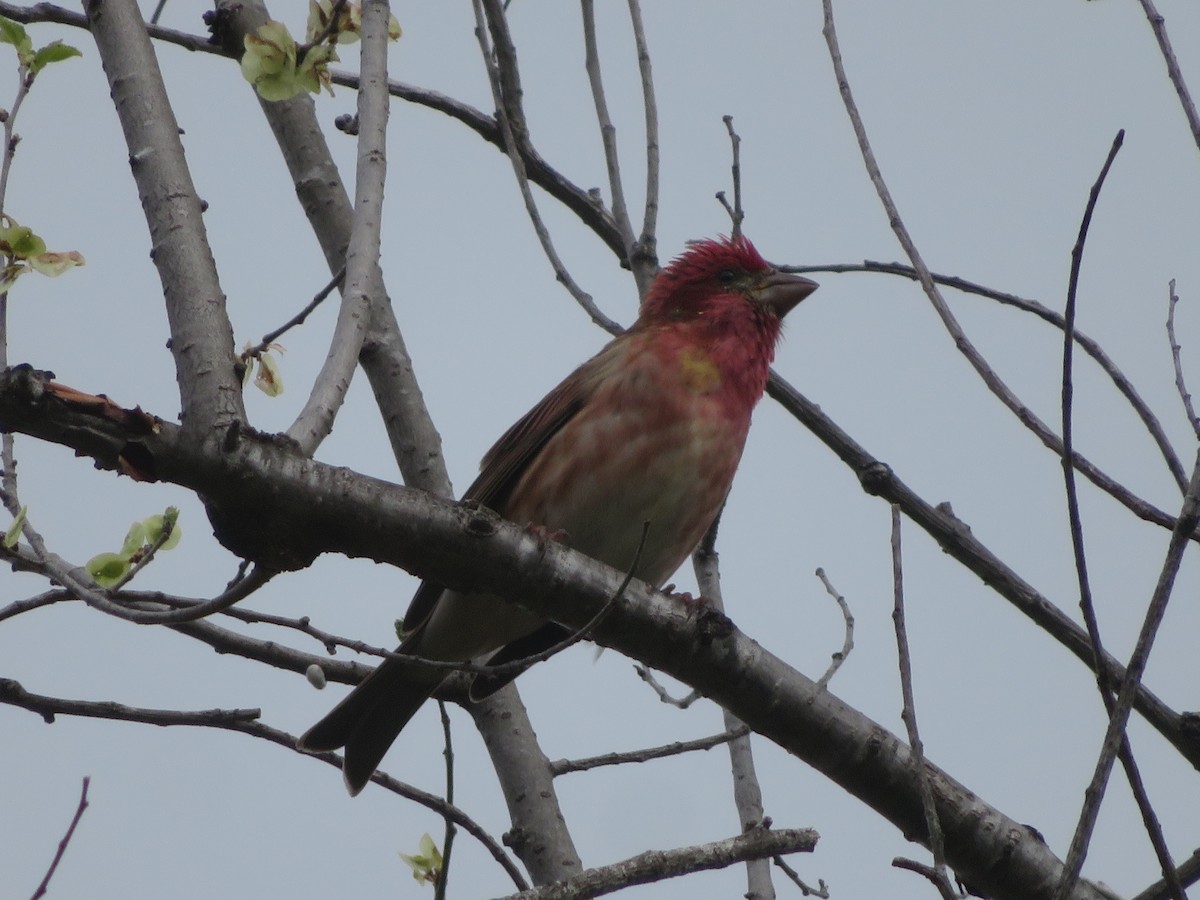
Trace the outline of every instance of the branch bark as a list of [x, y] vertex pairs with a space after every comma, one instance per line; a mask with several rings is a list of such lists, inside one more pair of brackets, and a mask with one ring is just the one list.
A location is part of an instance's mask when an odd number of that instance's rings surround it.
[[180, 395], [184, 428], [200, 434], [245, 419], [240, 380], [235, 370], [234, 339], [214, 261], [202, 219], [202, 206], [186, 164], [180, 134], [142, 16], [134, 0], [113, 0], [103, 3], [85, 3], [89, 26], [95, 40], [129, 150], [130, 164], [150, 231], [151, 254], [163, 287]]
[[[400, 566], [458, 591], [491, 591], [570, 628], [583, 628], [620, 590], [624, 575], [560, 545], [545, 542], [482, 508], [458, 504], [304, 458], [287, 443], [230, 427], [218, 453], [187, 439], [180, 428], [164, 422], [130, 435], [125, 421], [92, 404], [77, 408], [61, 400], [45, 375], [25, 367], [0, 375], [0, 419], [8, 428], [74, 446], [106, 468], [136, 459], [140, 473], [176, 483], [203, 494], [217, 511], [218, 536], [242, 555], [277, 568], [301, 567], [321, 552], [336, 552]], [[897, 738], [748, 639], [722, 613], [691, 609], [634, 581], [593, 634], [596, 641], [688, 683], [729, 710], [750, 727], [827, 775], [895, 824], [903, 834], [924, 838], [924, 816], [912, 769], [911, 751]], [[1063, 865], [1030, 830], [1004, 815], [926, 761], [925, 768], [945, 832], [947, 861], [963, 878], [996, 897], [1049, 898]], [[1082, 881], [1069, 895], [1080, 900], [1100, 896]]]

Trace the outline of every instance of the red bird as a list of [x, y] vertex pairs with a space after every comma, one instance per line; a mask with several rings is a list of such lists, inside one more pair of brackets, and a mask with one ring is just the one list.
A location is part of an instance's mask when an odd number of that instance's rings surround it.
[[[752, 411], [764, 391], [784, 315], [818, 287], [813, 281], [775, 270], [745, 238], [695, 242], [654, 279], [634, 325], [573, 372], [499, 439], [482, 461], [481, 474], [464, 495], [512, 521], [564, 532], [572, 548], [627, 572], [642, 540], [643, 523], [649, 523], [635, 575], [655, 587], [661, 586], [697, 546], [724, 503], [744, 447]], [[491, 663], [519, 659], [550, 647], [567, 632], [491, 595], [461, 594], [425, 581], [417, 591], [402, 623], [407, 634], [397, 652], [441, 661], [463, 661], [487, 657]], [[317, 752], [345, 747], [344, 778], [352, 796], [363, 788], [402, 728], [446, 677], [446, 671], [386, 660], [299, 741], [300, 749]], [[476, 699], [499, 688], [511, 678], [477, 679], [471, 692]]]

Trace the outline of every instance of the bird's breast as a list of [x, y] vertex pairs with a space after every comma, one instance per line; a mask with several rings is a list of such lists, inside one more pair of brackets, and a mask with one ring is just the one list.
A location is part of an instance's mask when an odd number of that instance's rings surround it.
[[743, 448], [750, 414], [731, 415], [719, 392], [721, 373], [701, 353], [684, 354], [671, 366], [651, 358], [636, 361], [602, 381], [580, 410], [543, 447], [515, 486], [503, 513], [510, 519], [566, 531], [569, 545], [620, 570], [631, 568], [646, 524], [646, 536], [637, 567], [638, 576], [654, 584], [664, 583], [699, 542], [727, 495]]

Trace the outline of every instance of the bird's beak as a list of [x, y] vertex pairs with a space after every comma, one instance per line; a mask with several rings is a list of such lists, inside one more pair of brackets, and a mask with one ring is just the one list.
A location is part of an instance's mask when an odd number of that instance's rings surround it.
[[753, 299], [770, 308], [781, 318], [818, 288], [818, 284], [810, 279], [794, 274], [776, 271], [772, 271], [764, 277], [753, 292]]

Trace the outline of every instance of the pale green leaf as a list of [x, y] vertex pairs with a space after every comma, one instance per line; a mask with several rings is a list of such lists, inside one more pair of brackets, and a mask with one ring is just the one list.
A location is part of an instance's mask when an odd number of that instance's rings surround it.
[[46, 251], [30, 257], [29, 262], [32, 268], [40, 273], [49, 277], [55, 277], [75, 267], [86, 265], [84, 257], [76, 251]]
[[102, 587], [108, 588], [117, 583], [126, 573], [130, 567], [129, 561], [126, 557], [113, 553], [101, 553], [89, 560], [86, 565], [86, 569], [93, 579]]
[[146, 525], [142, 522], [135, 522], [130, 527], [125, 538], [120, 552], [123, 557], [128, 558], [143, 548], [147, 542]]
[[7, 549], [13, 549], [17, 544], [23, 530], [27, 515], [28, 506], [22, 506], [15, 517], [12, 523], [5, 533], [3, 540], [3, 546]]
[[59, 39], [39, 49], [34, 55], [30, 67], [31, 72], [36, 73], [49, 64], [62, 61], [74, 57], [81, 57], [82, 53], [75, 47], [65, 44]]

